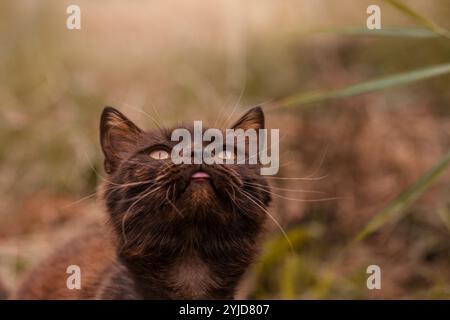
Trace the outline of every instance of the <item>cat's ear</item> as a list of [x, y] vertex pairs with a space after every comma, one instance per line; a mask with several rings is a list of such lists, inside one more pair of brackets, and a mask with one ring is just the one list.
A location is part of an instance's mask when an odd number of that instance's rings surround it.
[[232, 127], [234, 129], [243, 129], [244, 131], [249, 129], [253, 129], [257, 131], [260, 129], [264, 129], [265, 124], [263, 123], [265, 122], [264, 118], [264, 114], [261, 107], [259, 106], [258, 106], [251, 109], [244, 114]]
[[105, 158], [104, 164], [106, 173], [110, 174], [114, 172], [117, 167], [130, 149], [134, 147], [138, 138], [142, 134], [142, 130], [137, 127], [134, 123], [117, 110], [111, 107], [105, 107], [101, 115], [100, 128], [100, 139], [101, 145]]

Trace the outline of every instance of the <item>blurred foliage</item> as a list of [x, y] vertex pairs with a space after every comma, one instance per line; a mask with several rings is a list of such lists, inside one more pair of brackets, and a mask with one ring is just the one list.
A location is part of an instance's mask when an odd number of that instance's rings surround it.
[[432, 185], [434, 181], [444, 174], [450, 164], [450, 153], [448, 153], [442, 160], [426, 173], [413, 185], [405, 190], [388, 205], [383, 211], [378, 214], [358, 233], [354, 239], [354, 241], [360, 241], [369, 235], [381, 228], [386, 223], [400, 220], [403, 214], [407, 213], [410, 205], [424, 192]]
[[[308, 289], [316, 291], [327, 276], [323, 275], [318, 277], [318, 272], [312, 272], [304, 266], [305, 261], [311, 260], [298, 254], [285, 254], [285, 246], [276, 245], [282, 238], [268, 243], [256, 270], [257, 283], [262, 283], [261, 279], [265, 275], [271, 274], [269, 267], [283, 257], [282, 268], [277, 274], [281, 274], [278, 282], [280, 287], [277, 296], [283, 299], [292, 299], [302, 294], [308, 297]], [[341, 89], [319, 92], [304, 93], [285, 98], [276, 103], [274, 108], [282, 108], [312, 103], [335, 98], [349, 97], [373, 91], [380, 90], [448, 73], [450, 72], [450, 63], [441, 65], [429, 67], [361, 83]], [[424, 192], [430, 187], [435, 180], [445, 173], [450, 163], [450, 152], [442, 160], [426, 173], [413, 185], [404, 191], [396, 198], [382, 211], [373, 217], [362, 230], [361, 229], [349, 245], [362, 240], [382, 227], [387, 223], [400, 220], [404, 214], [408, 213], [409, 206]], [[406, 5], [396, 0], [385, 0], [438, 35], [449, 37], [448, 31], [422, 16]], [[416, 37], [420, 38], [424, 36], [431, 37], [430, 33], [414, 30], [414, 32], [398, 32], [400, 29], [391, 29], [392, 32], [380, 31], [379, 35]], [[439, 215], [446, 227], [449, 228], [448, 208], [440, 208]], [[305, 241], [304, 231], [301, 227], [288, 233], [297, 241], [298, 235], [302, 235], [302, 245]], [[356, 283], [362, 284], [367, 275], [362, 271], [350, 277], [357, 279]], [[349, 34], [360, 34], [354, 29], [345, 28], [337, 31]], [[348, 248], [342, 249], [338, 257], [339, 263]], [[265, 295], [261, 289], [257, 289], [256, 297]], [[334, 280], [333, 276], [325, 287], [329, 287]], [[351, 279], [347, 284], [340, 288], [351, 287]], [[350, 296], [354, 298], [358, 298], [358, 293], [354, 292]], [[295, 288], [303, 288], [303, 292], [297, 292]], [[326, 298], [330, 296], [329, 292], [322, 296]], [[364, 291], [363, 286], [356, 291]], [[333, 298], [340, 297], [334, 293]], [[274, 289], [267, 292], [276, 292]]]
[[277, 108], [280, 108], [305, 104], [331, 99], [348, 97], [394, 87], [396, 86], [408, 84], [415, 81], [422, 80], [444, 74], [450, 73], [450, 63], [448, 64], [434, 66], [399, 74], [393, 75], [386, 77], [361, 83], [341, 89], [324, 92], [317, 92], [295, 95], [284, 99], [277, 103]]
[[407, 15], [411, 17], [418, 23], [426, 27], [437, 34], [445, 37], [450, 38], [450, 34], [449, 31], [433, 22], [422, 15], [401, 1], [397, 0], [383, 0], [388, 3], [389, 3], [402, 12]]

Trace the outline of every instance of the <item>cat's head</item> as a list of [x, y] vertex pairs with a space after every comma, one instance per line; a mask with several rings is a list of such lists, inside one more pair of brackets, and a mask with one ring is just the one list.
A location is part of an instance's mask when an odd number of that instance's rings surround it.
[[[259, 164], [213, 164], [175, 164], [171, 158], [171, 150], [179, 142], [170, 140], [174, 129], [184, 128], [193, 134], [191, 126], [144, 131], [114, 108], [106, 107], [103, 112], [100, 125], [100, 140], [105, 159], [104, 164], [107, 175], [104, 191], [104, 196], [112, 224], [128, 255], [141, 254], [145, 247], [160, 246], [166, 241], [168, 246], [178, 246], [183, 244], [170, 243], [175, 237], [192, 245], [210, 240], [216, 236], [226, 241], [238, 241], [242, 238], [256, 238], [266, 217], [266, 208], [270, 201], [269, 189], [264, 177], [260, 175]], [[247, 111], [230, 129], [253, 129], [258, 130], [264, 128], [264, 116], [261, 108], [257, 107]], [[224, 152], [226, 157], [233, 157], [233, 153]]]

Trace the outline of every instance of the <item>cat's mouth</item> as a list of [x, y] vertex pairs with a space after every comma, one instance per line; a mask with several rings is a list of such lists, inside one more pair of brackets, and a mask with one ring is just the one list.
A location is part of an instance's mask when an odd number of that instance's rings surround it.
[[209, 174], [201, 170], [199, 170], [192, 174], [190, 180], [195, 183], [200, 183], [209, 182], [210, 178], [211, 178]]
[[189, 194], [201, 190], [208, 190], [216, 192], [215, 188], [216, 180], [215, 174], [208, 168], [201, 165], [197, 165], [192, 167], [185, 167], [182, 174], [178, 177], [177, 186], [176, 190], [179, 190], [178, 196], [181, 196], [187, 192]]
[[230, 184], [240, 186], [240, 182], [238, 177], [234, 176], [220, 168], [216, 168], [205, 165], [196, 165], [196, 166], [183, 167], [177, 180], [176, 192], [173, 198], [178, 201], [190, 203], [195, 202], [200, 205], [204, 205], [215, 199], [222, 199], [227, 202], [229, 195], [232, 191], [231, 190]]

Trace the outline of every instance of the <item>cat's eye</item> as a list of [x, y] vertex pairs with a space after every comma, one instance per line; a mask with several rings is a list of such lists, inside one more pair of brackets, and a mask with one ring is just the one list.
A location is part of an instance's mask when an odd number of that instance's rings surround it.
[[229, 150], [224, 150], [226, 151], [220, 151], [217, 153], [217, 157], [220, 159], [227, 160], [231, 160], [235, 159], [235, 155], [233, 151]]
[[158, 149], [151, 151], [150, 154], [149, 154], [151, 158], [158, 160], [162, 160], [170, 158], [169, 157], [169, 153], [165, 150], [161, 149]]

